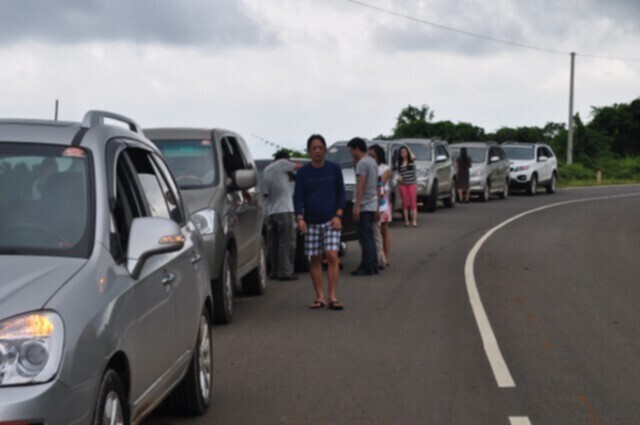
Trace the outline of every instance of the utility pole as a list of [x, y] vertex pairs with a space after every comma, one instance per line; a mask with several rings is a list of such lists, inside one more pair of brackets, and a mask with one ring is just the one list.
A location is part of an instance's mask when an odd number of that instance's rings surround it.
[[574, 92], [575, 61], [576, 53], [572, 51], [571, 56], [571, 63], [570, 86], [569, 113], [568, 126], [567, 154], [567, 164], [573, 164], [573, 136], [574, 132], [573, 123]]
[[57, 98], [55, 101], [55, 108], [54, 117], [54, 121], [58, 121], [59, 102], [59, 101]]

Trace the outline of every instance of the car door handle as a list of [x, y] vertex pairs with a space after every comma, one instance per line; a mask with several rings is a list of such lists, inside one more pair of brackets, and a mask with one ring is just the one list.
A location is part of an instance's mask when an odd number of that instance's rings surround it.
[[163, 276], [161, 283], [166, 286], [174, 281], [176, 277], [174, 273], [165, 273]]
[[192, 264], [195, 264], [201, 261], [202, 258], [200, 254], [199, 253], [195, 253], [191, 258], [190, 260]]

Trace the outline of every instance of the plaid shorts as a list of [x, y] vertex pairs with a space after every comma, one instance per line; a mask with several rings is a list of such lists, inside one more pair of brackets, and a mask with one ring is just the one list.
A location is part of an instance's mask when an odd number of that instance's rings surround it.
[[340, 246], [341, 234], [341, 230], [336, 230], [332, 227], [331, 222], [321, 224], [308, 224], [305, 236], [305, 254], [308, 256], [314, 256], [321, 255], [328, 251], [338, 251]]

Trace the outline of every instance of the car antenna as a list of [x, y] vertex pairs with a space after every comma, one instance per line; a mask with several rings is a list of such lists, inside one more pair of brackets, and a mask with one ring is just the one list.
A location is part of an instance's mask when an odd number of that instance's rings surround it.
[[54, 121], [58, 121], [59, 102], [59, 101], [60, 100], [56, 99], [55, 102], [54, 120]]

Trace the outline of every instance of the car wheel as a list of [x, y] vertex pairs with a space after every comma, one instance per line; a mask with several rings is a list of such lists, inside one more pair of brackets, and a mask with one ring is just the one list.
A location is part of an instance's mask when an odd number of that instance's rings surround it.
[[189, 368], [181, 383], [177, 386], [164, 403], [168, 413], [175, 415], [187, 415], [191, 416], [202, 415], [206, 413], [211, 403], [212, 386], [213, 376], [213, 355], [209, 310], [205, 307], [199, 321], [198, 328], [198, 334], [196, 343]]
[[128, 425], [129, 423], [127, 403], [124, 388], [121, 380], [118, 374], [114, 370], [110, 369], [105, 372], [99, 388], [92, 425]]
[[236, 275], [234, 258], [231, 252], [227, 250], [224, 255], [220, 278], [213, 282], [214, 312], [214, 322], [220, 324], [227, 324], [232, 323], [234, 311], [235, 283]]
[[456, 184], [455, 180], [451, 182], [450, 197], [444, 200], [443, 202], [445, 207], [450, 208], [456, 207], [455, 206], [457, 193], [456, 188]]
[[434, 180], [431, 193], [428, 198], [427, 198], [423, 204], [423, 209], [427, 212], [431, 213], [435, 212], [437, 204], [439, 192], [438, 194], [438, 182]]
[[480, 200], [483, 202], [488, 202], [490, 198], [490, 185], [488, 181], [485, 184], [485, 186], [482, 193], [480, 195]]
[[243, 278], [242, 283], [244, 292], [249, 295], [261, 295], [266, 292], [267, 282], [266, 257], [266, 246], [264, 238], [260, 238], [260, 244], [258, 264], [248, 275]]
[[508, 179], [506, 180], [505, 180], [502, 192], [499, 195], [500, 199], [507, 199], [509, 195], [509, 183]]
[[557, 176], [555, 172], [554, 172], [551, 179], [550, 183], [546, 186], [546, 190], [548, 194], [552, 194], [556, 192], [557, 182]]
[[537, 174], [533, 174], [531, 178], [531, 180], [527, 189], [527, 194], [530, 196], [535, 196], [537, 192], [538, 186]]

